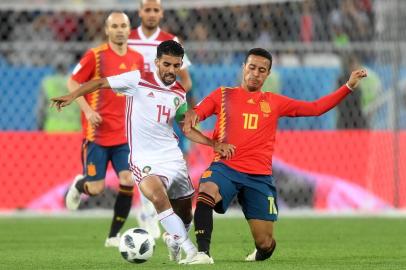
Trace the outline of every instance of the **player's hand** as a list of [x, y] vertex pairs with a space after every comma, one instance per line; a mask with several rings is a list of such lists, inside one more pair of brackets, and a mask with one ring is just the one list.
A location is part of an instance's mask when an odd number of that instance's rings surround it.
[[223, 143], [216, 141], [215, 140], [213, 147], [215, 152], [221, 155], [222, 158], [229, 159], [235, 154], [235, 146], [231, 144]]
[[73, 100], [75, 99], [72, 94], [68, 94], [70, 95], [67, 95], [59, 97], [51, 98], [51, 102], [52, 102], [50, 106], [53, 107], [55, 106], [59, 112], [60, 111], [61, 111], [63, 107], [65, 107], [72, 103]]
[[89, 121], [93, 128], [95, 128], [99, 126], [103, 120], [99, 113], [93, 110], [91, 110], [85, 113], [86, 120], [87, 119]]
[[353, 71], [350, 76], [349, 80], [347, 81], [347, 85], [353, 90], [357, 88], [361, 80], [365, 77], [367, 77], [367, 71], [364, 69], [359, 69], [354, 71]]
[[192, 127], [194, 127], [198, 124], [199, 120], [199, 118], [195, 111], [192, 108], [185, 113], [185, 116], [183, 122], [183, 131], [184, 133], [188, 133], [190, 132]]

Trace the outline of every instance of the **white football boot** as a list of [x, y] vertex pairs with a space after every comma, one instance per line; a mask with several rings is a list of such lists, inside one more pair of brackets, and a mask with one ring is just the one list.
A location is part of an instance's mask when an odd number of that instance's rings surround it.
[[81, 199], [81, 195], [77, 188], [75, 186], [77, 182], [83, 178], [83, 175], [77, 175], [74, 179], [69, 189], [65, 199], [66, 208], [70, 210], [77, 210], [77, 209], [79, 206]]
[[214, 262], [213, 258], [207, 255], [206, 253], [202, 252], [196, 252], [198, 253], [188, 255], [186, 258], [180, 261], [179, 260], [179, 264], [197, 265], [198, 264], [214, 264]]
[[257, 250], [256, 249], [244, 259], [246, 260], [244, 261], [256, 261], [256, 256]]
[[162, 237], [164, 241], [167, 246], [169, 254], [169, 260], [179, 262], [181, 259], [181, 249], [178, 243], [176, 243], [176, 242], [170, 234], [166, 232], [164, 232], [162, 236]]
[[107, 247], [119, 247], [120, 239], [120, 234], [118, 234], [114, 237], [106, 238], [104, 246]]

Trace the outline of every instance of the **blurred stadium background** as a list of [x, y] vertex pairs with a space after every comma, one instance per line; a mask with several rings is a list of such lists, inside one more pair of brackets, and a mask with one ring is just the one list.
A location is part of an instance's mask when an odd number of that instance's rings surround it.
[[[166, 12], [161, 28], [180, 36], [193, 64], [190, 70], [194, 82], [190, 100], [196, 102], [220, 85], [236, 85], [239, 81], [240, 69], [245, 52], [252, 47], [263, 47], [271, 51], [275, 60], [270, 78], [263, 90], [277, 92], [296, 98], [310, 100], [328, 93], [344, 82], [350, 70], [357, 66], [367, 67], [369, 74], [360, 89], [338, 107], [321, 117], [313, 118], [281, 119], [279, 126], [274, 163], [274, 171], [279, 192], [279, 204], [282, 209], [311, 210], [327, 212], [383, 213], [406, 208], [406, 35], [406, 0], [232, 0], [178, 1], [165, 0], [163, 4]], [[103, 24], [107, 14], [114, 10], [124, 10], [131, 19], [133, 27], [138, 26], [137, 3], [133, 0], [87, 1], [15, 0], [0, 3], [0, 212], [15, 212], [23, 210], [57, 213], [64, 211], [64, 195], [74, 176], [81, 172], [80, 149], [81, 139], [78, 106], [59, 114], [48, 108], [48, 99], [66, 91], [65, 83], [71, 69], [86, 50], [104, 40]], [[182, 142], [189, 164], [190, 174], [195, 183], [210, 161], [210, 149]], [[108, 188], [102, 196], [84, 201], [80, 208], [112, 208], [117, 183], [113, 171], [109, 170], [107, 177]], [[200, 126], [209, 133], [214, 124], [212, 120]]]

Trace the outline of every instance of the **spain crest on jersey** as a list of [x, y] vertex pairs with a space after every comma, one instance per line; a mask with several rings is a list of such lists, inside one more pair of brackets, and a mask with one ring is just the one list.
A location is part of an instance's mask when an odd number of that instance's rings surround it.
[[260, 100], [260, 108], [263, 113], [270, 113], [271, 111], [270, 104], [266, 101], [262, 100], [261, 102]]

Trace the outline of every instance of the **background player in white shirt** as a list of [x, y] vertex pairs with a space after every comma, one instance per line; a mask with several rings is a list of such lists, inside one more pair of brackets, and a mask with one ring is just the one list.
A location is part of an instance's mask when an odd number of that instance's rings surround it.
[[[51, 99], [58, 109], [67, 106], [78, 97], [101, 88], [111, 88], [115, 91], [127, 95], [127, 134], [130, 147], [130, 153], [129, 162], [133, 177], [141, 191], [153, 204], [157, 212], [161, 224], [167, 233], [165, 240], [170, 252], [170, 259], [186, 263], [196, 254], [197, 250], [189, 238], [186, 227], [190, 225], [192, 218], [192, 197], [194, 190], [187, 172], [185, 160], [177, 144], [173, 129], [173, 120], [180, 121], [187, 108], [185, 98], [185, 91], [176, 80], [176, 75], [180, 69], [184, 52], [182, 46], [175, 41], [169, 40], [161, 43], [157, 49], [157, 57], [155, 61], [158, 71], [142, 73], [135, 71], [115, 76], [94, 80], [84, 84], [72, 93], [68, 95]], [[216, 152], [227, 158], [231, 157], [234, 153], [234, 146], [215, 142], [193, 129], [185, 136], [195, 142], [212, 146]], [[180, 247], [186, 254], [186, 260], [180, 261]]]
[[[155, 71], [156, 67], [154, 62], [156, 58], [156, 47], [162, 42], [168, 40], [174, 40], [179, 42], [178, 38], [174, 35], [160, 29], [159, 24], [164, 15], [164, 11], [160, 0], [141, 0], [138, 14], [141, 20], [141, 24], [136, 28], [131, 31], [128, 41], [129, 47], [142, 54], [144, 58], [144, 71]], [[192, 83], [188, 68], [191, 64], [185, 53], [182, 66], [178, 74], [179, 80], [185, 90], [188, 91], [192, 88]]]
[[[144, 58], [144, 70], [153, 72], [156, 71], [156, 66], [154, 62], [156, 58], [157, 47], [162, 41], [171, 40], [178, 41], [178, 38], [172, 34], [161, 30], [159, 26], [160, 22], [164, 15], [164, 11], [160, 0], [141, 0], [138, 14], [141, 20], [141, 24], [136, 28], [131, 31], [128, 41], [129, 47], [142, 54]], [[144, 228], [151, 233], [154, 238], [160, 238], [160, 229], [156, 211], [153, 206], [141, 193], [140, 208], [137, 212], [137, 219], [140, 227]], [[183, 59], [183, 63], [178, 75], [182, 87], [187, 91], [191, 90], [192, 82], [188, 70], [188, 68], [191, 64], [186, 54]]]

